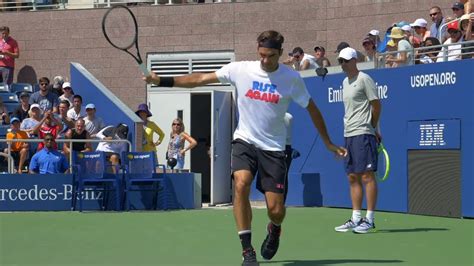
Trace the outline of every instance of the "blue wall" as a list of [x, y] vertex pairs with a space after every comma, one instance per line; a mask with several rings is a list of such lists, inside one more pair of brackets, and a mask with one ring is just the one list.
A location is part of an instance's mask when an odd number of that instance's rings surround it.
[[105, 124], [115, 126], [119, 123], [126, 123], [129, 127], [129, 139], [132, 143], [132, 150], [135, 150], [135, 141], [136, 123], [142, 122], [140, 118], [127, 106], [81, 65], [77, 63], [71, 63], [70, 72], [72, 86], [75, 93], [82, 96], [84, 106], [89, 103], [93, 103], [96, 105], [97, 115], [103, 118]]
[[[408, 212], [408, 203], [407, 152], [418, 140], [409, 139], [414, 137], [408, 126], [410, 121], [429, 120], [460, 120], [460, 133], [447, 134], [445, 141], [460, 142], [462, 160], [461, 164], [462, 182], [462, 216], [474, 217], [473, 127], [474, 119], [474, 60], [463, 60], [463, 61], [387, 69], [364, 71], [372, 77], [384, 93], [382, 100], [381, 130], [385, 146], [391, 157], [391, 173], [387, 181], [379, 183], [379, 192], [378, 209], [400, 212]], [[290, 172], [297, 173], [320, 173], [322, 200], [324, 206], [350, 207], [349, 187], [343, 168], [343, 162], [335, 159], [331, 152], [327, 151], [318, 136], [305, 109], [292, 104], [290, 110], [294, 117], [293, 130], [293, 145], [303, 156], [293, 161]], [[328, 75], [325, 79], [318, 77], [305, 78], [306, 86], [323, 114], [332, 140], [336, 145], [343, 145], [343, 119], [344, 109], [342, 101], [335, 99], [334, 90], [339, 90], [345, 74]], [[423, 86], [411, 83], [422, 75], [449, 77], [444, 83], [434, 84], [434, 80]], [[435, 148], [447, 148], [442, 145]]]

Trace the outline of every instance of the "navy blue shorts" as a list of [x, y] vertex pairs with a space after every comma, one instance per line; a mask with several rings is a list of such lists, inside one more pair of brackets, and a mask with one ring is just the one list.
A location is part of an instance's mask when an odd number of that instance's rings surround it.
[[284, 151], [267, 151], [259, 149], [253, 145], [246, 142], [240, 139], [237, 139], [232, 142], [232, 152], [231, 163], [232, 173], [239, 170], [249, 170], [253, 176], [257, 175], [257, 180], [256, 187], [261, 193], [265, 193], [266, 191], [284, 194], [285, 192], [287, 178], [286, 169], [285, 155]]
[[368, 171], [377, 171], [377, 144], [376, 139], [374, 135], [365, 134], [351, 137], [345, 137], [345, 147], [348, 152], [345, 158], [344, 162], [345, 170], [347, 174], [353, 173], [357, 174], [361, 174]]

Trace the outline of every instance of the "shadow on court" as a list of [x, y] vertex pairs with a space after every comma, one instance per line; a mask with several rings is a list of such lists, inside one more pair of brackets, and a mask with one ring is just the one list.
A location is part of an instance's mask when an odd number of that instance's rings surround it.
[[450, 229], [444, 228], [409, 228], [405, 229], [385, 229], [377, 230], [378, 233], [409, 233], [414, 232], [412, 233], [420, 232], [439, 231], [447, 231]]
[[274, 261], [263, 261], [259, 264], [274, 264], [278, 263], [287, 266], [299, 266], [330, 265], [338, 264], [357, 263], [365, 264], [374, 263], [381, 264], [396, 263], [400, 263], [404, 261], [400, 260], [384, 260], [364, 259], [331, 259], [327, 260], [296, 260]]

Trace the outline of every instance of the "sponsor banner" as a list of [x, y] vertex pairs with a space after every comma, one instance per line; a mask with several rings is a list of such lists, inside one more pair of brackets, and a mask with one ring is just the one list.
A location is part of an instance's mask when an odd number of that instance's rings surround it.
[[[73, 197], [73, 176], [69, 174], [44, 175], [40, 174], [0, 174], [0, 211], [66, 211], [71, 210]], [[161, 190], [158, 195], [157, 209], [193, 209], [201, 206], [195, 206], [195, 193], [200, 193], [200, 188], [195, 192], [195, 173], [180, 173], [178, 174], [168, 174], [166, 181], [166, 190]], [[155, 199], [153, 192], [147, 191], [134, 191], [130, 193], [131, 209], [153, 209]], [[82, 195], [78, 195], [77, 198], [82, 197], [84, 201], [83, 206], [83, 210], [100, 210], [102, 206], [102, 201], [105, 193], [99, 191], [85, 191]], [[106, 209], [113, 210], [115, 196], [113, 191], [109, 191], [107, 196]], [[77, 209], [79, 208], [79, 202], [77, 199]]]

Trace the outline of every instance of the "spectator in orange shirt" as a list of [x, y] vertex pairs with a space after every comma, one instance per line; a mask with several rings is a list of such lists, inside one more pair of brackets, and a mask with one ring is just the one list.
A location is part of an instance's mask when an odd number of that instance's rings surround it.
[[[15, 163], [18, 162], [17, 173], [21, 173], [26, 160], [28, 156], [29, 148], [28, 143], [20, 142], [11, 142], [11, 155], [14, 159]], [[13, 117], [10, 122], [11, 122], [11, 131], [6, 134], [6, 139], [28, 139], [28, 134], [24, 131], [20, 130], [20, 123], [21, 125], [19, 118]], [[7, 149], [5, 149], [5, 153], [8, 153]]]
[[8, 84], [13, 83], [13, 79], [15, 63], [15, 59], [19, 57], [19, 48], [16, 40], [10, 37], [10, 28], [5, 26], [0, 27], [0, 32], [2, 36], [2, 40], [0, 42], [0, 72], [3, 79], [3, 83]]

